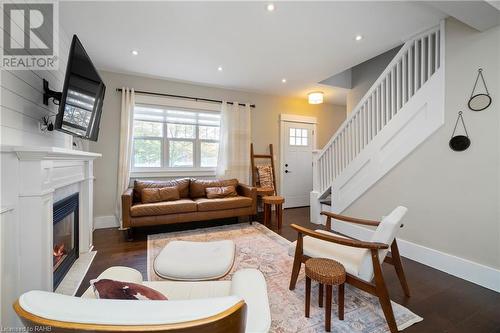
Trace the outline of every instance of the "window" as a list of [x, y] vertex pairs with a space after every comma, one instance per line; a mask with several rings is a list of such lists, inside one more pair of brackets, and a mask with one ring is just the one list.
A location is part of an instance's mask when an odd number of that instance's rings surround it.
[[195, 170], [214, 169], [217, 165], [217, 160], [219, 145], [220, 115], [218, 112], [197, 110], [198, 109], [173, 108], [161, 106], [145, 105], [135, 105], [134, 112], [134, 137], [132, 167], [133, 171], [158, 171]]
[[294, 128], [290, 128], [289, 131], [289, 144], [292, 146], [308, 146], [308, 130], [306, 129]]

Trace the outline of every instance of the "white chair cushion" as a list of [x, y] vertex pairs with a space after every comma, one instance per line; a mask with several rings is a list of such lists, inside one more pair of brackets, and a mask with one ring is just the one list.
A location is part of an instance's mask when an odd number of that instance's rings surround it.
[[175, 241], [169, 242], [156, 258], [154, 262], [154, 268], [156, 273], [161, 277], [171, 280], [198, 281], [212, 279], [217, 279], [226, 275], [231, 269], [234, 261], [235, 249], [235, 245], [233, 241], [229, 240], [204, 242]]
[[247, 305], [246, 332], [257, 333], [264, 333], [269, 331], [271, 326], [271, 317], [267, 291], [267, 287], [265, 279], [262, 273], [255, 269], [241, 269], [234, 273], [232, 277], [230, 294], [234, 296], [241, 297]]
[[143, 285], [147, 286], [160, 292], [166, 296], [170, 300], [184, 300], [206, 298], [229, 296], [231, 287], [231, 281], [203, 281], [195, 282], [173, 281], [144, 281]]
[[[303, 239], [303, 251], [304, 255], [315, 258], [326, 258], [338, 261], [343, 265], [347, 273], [360, 278], [366, 281], [371, 281], [373, 272], [369, 250], [345, 246], [317, 239], [306, 235]], [[289, 248], [289, 255], [294, 256], [295, 252], [296, 241], [291, 244]], [[315, 230], [316, 232], [346, 238], [340, 235], [328, 232], [324, 230]]]
[[[387, 244], [390, 246], [395, 238], [397, 233], [400, 228], [402, 223], [402, 219], [408, 210], [407, 208], [402, 206], [398, 206], [388, 215], [383, 218], [381, 222], [377, 227], [371, 238], [371, 242], [377, 242]], [[380, 262], [383, 262], [389, 250], [389, 249], [385, 250], [381, 250], [379, 253], [379, 258]]]
[[26, 311], [43, 318], [60, 321], [92, 324], [113, 325], [155, 325], [179, 323], [206, 318], [221, 313], [239, 302], [242, 298], [235, 296], [230, 296], [206, 299], [187, 300], [151, 301], [123, 300], [108, 300], [81, 298], [42, 291], [31, 291], [22, 295], [19, 299], [20, 306]]

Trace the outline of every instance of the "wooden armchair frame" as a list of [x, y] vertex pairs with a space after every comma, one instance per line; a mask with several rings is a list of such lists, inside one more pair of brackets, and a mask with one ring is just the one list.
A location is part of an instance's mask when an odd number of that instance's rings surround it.
[[[347, 246], [366, 249], [370, 251], [371, 255], [374, 273], [374, 282], [367, 282], [353, 275], [347, 274], [346, 282], [366, 292], [378, 297], [391, 333], [396, 333], [398, 330], [385, 281], [383, 276], [381, 264], [379, 258], [379, 250], [389, 249], [389, 245], [381, 243], [363, 241], [350, 238], [345, 238], [321, 233], [293, 224], [290, 226], [297, 231], [298, 235], [289, 289], [291, 290], [295, 289], [297, 279], [300, 272], [301, 264], [310, 258], [303, 253], [303, 239], [304, 235], [325, 241]], [[411, 297], [403, 268], [396, 239], [396, 237], [390, 246], [391, 252], [391, 256], [386, 256], [384, 261], [394, 266], [398, 277], [406, 297]], [[361, 219], [345, 216], [323, 211], [320, 215], [325, 215], [327, 219], [325, 227], [327, 231], [331, 231], [332, 218], [343, 221], [356, 224], [372, 226], [378, 226], [380, 221], [369, 220]]]

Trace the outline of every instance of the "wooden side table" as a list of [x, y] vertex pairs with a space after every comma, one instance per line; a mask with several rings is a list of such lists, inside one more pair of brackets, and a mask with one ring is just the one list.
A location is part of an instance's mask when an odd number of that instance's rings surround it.
[[310, 306], [311, 280], [318, 281], [320, 290], [319, 303], [320, 307], [322, 306], [323, 298], [323, 285], [326, 285], [325, 323], [325, 329], [328, 333], [331, 331], [331, 317], [332, 295], [332, 285], [338, 285], [338, 305], [339, 319], [344, 320], [344, 285], [346, 278], [346, 274], [345, 269], [342, 264], [334, 260], [323, 258], [312, 258], [307, 260], [305, 264], [306, 284], [305, 316], [309, 318]]
[[262, 199], [264, 206], [264, 225], [267, 226], [268, 224], [271, 225], [271, 220], [272, 206], [275, 205], [276, 216], [278, 227], [281, 230], [283, 215], [283, 210], [282, 206], [285, 201], [284, 197], [280, 196], [264, 196]]

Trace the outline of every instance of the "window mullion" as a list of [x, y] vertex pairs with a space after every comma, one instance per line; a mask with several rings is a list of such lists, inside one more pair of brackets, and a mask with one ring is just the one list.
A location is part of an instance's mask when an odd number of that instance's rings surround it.
[[165, 121], [163, 124], [163, 131], [162, 150], [163, 154], [162, 165], [163, 168], [168, 168], [169, 166], [169, 150], [170, 148], [168, 139], [167, 128], [167, 124]]

